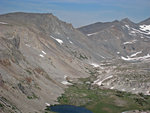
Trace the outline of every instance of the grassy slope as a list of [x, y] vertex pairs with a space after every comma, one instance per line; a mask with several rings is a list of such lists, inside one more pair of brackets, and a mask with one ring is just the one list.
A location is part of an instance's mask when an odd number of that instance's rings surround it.
[[150, 111], [150, 96], [145, 96], [141, 94], [140, 95], [136, 95], [129, 93], [117, 91], [116, 90], [102, 89], [99, 88], [86, 83], [86, 81], [90, 81], [87, 79], [83, 79], [79, 81], [81, 82], [69, 87], [62, 96], [58, 98], [58, 100], [60, 103], [61, 104], [66, 104], [79, 106], [83, 106], [90, 110], [94, 113], [119, 113], [125, 111], [138, 109], [139, 110], [145, 110], [149, 109]]

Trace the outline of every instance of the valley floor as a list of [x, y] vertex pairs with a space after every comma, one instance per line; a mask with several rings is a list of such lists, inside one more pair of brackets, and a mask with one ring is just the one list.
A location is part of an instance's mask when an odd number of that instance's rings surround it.
[[[75, 83], [73, 83], [73, 85], [66, 89], [64, 94], [62, 94], [62, 96], [58, 98], [58, 102], [61, 104], [74, 105], [78, 106], [82, 106], [90, 110], [94, 113], [134, 113], [132, 112], [140, 113], [144, 111], [146, 111], [143, 113], [149, 113], [150, 111], [150, 95], [147, 95], [141, 92], [140, 87], [144, 87], [142, 86], [138, 87], [133, 85], [135, 87], [137, 87], [133, 90], [130, 90], [128, 85], [129, 81], [133, 79], [132, 76], [136, 76], [135, 80], [141, 80], [139, 76], [145, 75], [149, 76], [147, 72], [147, 71], [140, 73], [142, 69], [146, 69], [147, 63], [142, 64], [144, 63], [139, 62], [130, 63], [126, 63], [121, 66], [116, 66], [122, 64], [118, 62], [117, 65], [116, 65], [112, 63], [105, 63], [105, 67], [98, 68], [87, 68], [88, 72], [92, 75], [91, 76], [87, 78], [83, 78], [79, 79], [79, 81]], [[100, 84], [102, 85], [96, 84], [94, 83], [100, 75], [100, 70], [104, 69], [102, 68], [105, 68], [105, 71], [109, 71], [102, 74], [103, 75], [107, 73], [115, 74], [118, 75], [117, 71], [121, 72], [120, 74], [129, 79], [125, 84], [119, 84], [123, 86], [124, 91], [121, 90], [123, 89], [119, 89], [119, 85], [114, 90], [111, 86], [115, 83], [110, 82], [112, 78], [108, 77], [104, 77], [109, 79]], [[125, 78], [124, 77], [124, 81], [121, 82], [125, 82]], [[132, 83], [130, 83], [130, 84], [132, 88]], [[135, 91], [137, 88], [139, 90]], [[139, 69], [138, 66], [139, 66], [141, 67]], [[147, 76], [147, 80], [149, 79]], [[118, 81], [121, 80], [120, 78]], [[117, 80], [116, 83], [114, 84], [117, 84]], [[136, 64], [137, 67], [135, 67]], [[137, 71], [134, 70], [139, 70]], [[139, 91], [138, 93], [136, 92]]]
[[150, 96], [146, 95], [141, 94], [143, 93], [137, 94], [133, 94], [125, 92], [114, 90], [112, 90], [104, 88], [100, 88], [96, 86], [92, 86], [92, 85], [85, 83], [91, 78], [86, 78], [88, 79], [84, 79], [80, 80], [80, 83], [74, 84], [75, 85], [69, 87], [62, 96], [58, 98], [59, 103], [61, 104], [74, 105], [79, 106], [83, 106], [90, 110], [94, 113], [120, 113], [125, 111], [136, 110], [143, 110], [147, 111], [146, 113], [150, 110]]

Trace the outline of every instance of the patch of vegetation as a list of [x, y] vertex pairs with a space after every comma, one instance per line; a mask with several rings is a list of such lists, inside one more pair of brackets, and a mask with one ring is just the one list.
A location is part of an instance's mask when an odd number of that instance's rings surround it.
[[150, 97], [147, 95], [142, 94], [144, 93], [139, 93], [140, 96], [145, 99], [148, 99]]
[[1, 99], [5, 101], [9, 101], [4, 97], [2, 95]]
[[18, 109], [14, 106], [12, 106], [12, 109], [14, 110]]
[[88, 57], [87, 56], [80, 53], [79, 55], [79, 59], [88, 59]]
[[[98, 71], [97, 68], [92, 69], [86, 68], [88, 72], [91, 76], [91, 77], [87, 78], [88, 79], [92, 77], [92, 76], [100, 73], [96, 72]], [[86, 80], [86, 78], [85, 78], [82, 80]]]
[[89, 58], [85, 55], [80, 53], [79, 53], [76, 51], [72, 51], [72, 53], [74, 56], [75, 57], [81, 60], [85, 60]]
[[28, 69], [26, 69], [26, 72], [30, 75], [33, 73]]
[[148, 110], [150, 107], [150, 96], [146, 96], [146, 98], [145, 99], [143, 95], [137, 95], [125, 92], [115, 90], [105, 89], [100, 89], [100, 88], [96, 86], [92, 86], [91, 84], [86, 84], [87, 81], [90, 81], [91, 78], [89, 77], [90, 78], [80, 79], [80, 82], [73, 85], [66, 89], [64, 94], [60, 97], [58, 98], [58, 102], [61, 104], [73, 105], [86, 107], [86, 108], [90, 110], [94, 113], [120, 113], [124, 111], [135, 110], [135, 109], [142, 110]]
[[27, 96], [28, 99], [33, 99], [32, 96]]
[[3, 108], [4, 106], [4, 105], [0, 103], [0, 108]]
[[49, 106], [46, 106], [45, 112], [43, 113], [54, 113], [56, 112], [52, 112]]
[[55, 69], [56, 67], [53, 63], [51, 58], [48, 58], [51, 64]]
[[50, 111], [50, 107], [48, 106], [47, 105], [45, 110], [47, 111]]
[[38, 99], [40, 97], [38, 97], [33, 93], [32, 92], [32, 96], [27, 96], [28, 99]]
[[36, 88], [40, 90], [41, 90], [41, 89], [37, 83], [35, 83], [34, 86]]
[[0, 112], [9, 113], [16, 113], [20, 112], [20, 110], [8, 100], [4, 97], [2, 97], [4, 96], [0, 97], [1, 102], [0, 100]]

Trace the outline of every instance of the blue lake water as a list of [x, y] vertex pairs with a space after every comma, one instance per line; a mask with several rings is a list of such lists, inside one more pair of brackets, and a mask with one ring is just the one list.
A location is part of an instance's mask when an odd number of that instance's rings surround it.
[[59, 113], [92, 113], [92, 112], [83, 107], [79, 107], [71, 105], [56, 105], [54, 106], [50, 106], [51, 111]]

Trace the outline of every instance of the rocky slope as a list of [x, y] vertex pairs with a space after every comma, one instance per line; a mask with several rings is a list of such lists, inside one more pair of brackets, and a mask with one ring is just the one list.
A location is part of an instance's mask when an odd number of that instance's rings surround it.
[[[149, 78], [149, 50], [150, 46], [149, 31], [147, 31], [148, 21], [136, 24], [127, 19], [121, 21], [117, 21], [105, 23], [97, 23], [90, 26], [79, 28], [80, 32], [71, 25], [60, 20], [51, 14], [19, 13], [8, 13], [10, 14], [0, 15], [0, 93], [0, 112], [21, 112], [25, 113], [34, 112], [43, 112], [46, 105], [57, 103], [57, 99], [64, 91], [64, 89], [76, 82], [78, 82], [77, 78], [92, 76], [96, 73], [92, 84], [102, 86], [106, 88], [123, 90], [135, 93], [144, 92], [142, 93], [148, 94]], [[136, 62], [138, 66], [134, 69], [134, 65], [132, 65], [136, 60], [141, 62]], [[129, 61], [135, 61], [131, 63], [122, 62], [122, 60]], [[138, 73], [136, 77], [132, 76], [135, 72]], [[136, 80], [136, 82], [129, 81], [128, 79]], [[139, 83], [139, 77], [142, 77], [141, 81]], [[108, 60], [111, 64], [106, 64]], [[121, 71], [122, 67], [126, 71]], [[131, 70], [126, 67], [130, 66]], [[125, 79], [127, 81], [120, 82]], [[127, 73], [130, 72], [131, 76]], [[138, 70], [139, 67], [142, 70]], [[115, 58], [116, 60], [111, 60]], [[144, 79], [145, 76], [147, 80]], [[126, 86], [127, 83], [129, 87]], [[132, 89], [135, 88], [135, 91]]]
[[[92, 49], [91, 43], [88, 38], [78, 31], [72, 27], [72, 25], [61, 21], [57, 18], [51, 14], [43, 14], [21, 13], [9, 13], [11, 14], [1, 15], [0, 18], [0, 82], [1, 98], [5, 98], [18, 107], [16, 108], [24, 112], [34, 111], [39, 112], [45, 107], [45, 103], [53, 104], [58, 102], [55, 101], [60, 94], [63, 93], [63, 89], [70, 84], [67, 80], [71, 80], [74, 78], [85, 77], [89, 76], [85, 71], [85, 65], [87, 65], [93, 61], [97, 60], [102, 59], [97, 56]], [[2, 100], [1, 103], [4, 104]]]
[[99, 69], [97, 78], [93, 83], [99, 85], [97, 86], [102, 86], [106, 88], [115, 89], [117, 89], [121, 91], [125, 91], [135, 93], [141, 93], [141, 92], [147, 95], [150, 95], [150, 88], [149, 90], [150, 83], [149, 78], [150, 78], [149, 74], [150, 56], [150, 19], [147, 19], [139, 23], [135, 23], [131, 21], [127, 18], [123, 19], [124, 20], [102, 23], [100, 22], [79, 28], [77, 29], [84, 33], [87, 37], [99, 47], [104, 49], [114, 56], [118, 59], [125, 61], [126, 62], [123, 62], [119, 60], [110, 60], [105, 62], [107, 63], [101, 63], [97, 66], [100, 70]]
[[117, 20], [112, 22], [101, 23], [97, 23], [79, 28], [78, 29], [86, 35], [87, 35], [89, 39], [93, 41], [100, 47], [106, 50], [114, 56], [118, 57], [124, 60], [133, 61], [141, 59], [147, 57], [145, 58], [149, 58], [150, 56], [149, 57], [150, 50], [149, 52], [150, 44], [149, 46], [150, 40], [150, 26], [149, 19], [146, 20], [137, 24], [131, 21], [127, 18], [124, 19], [120, 21]]

